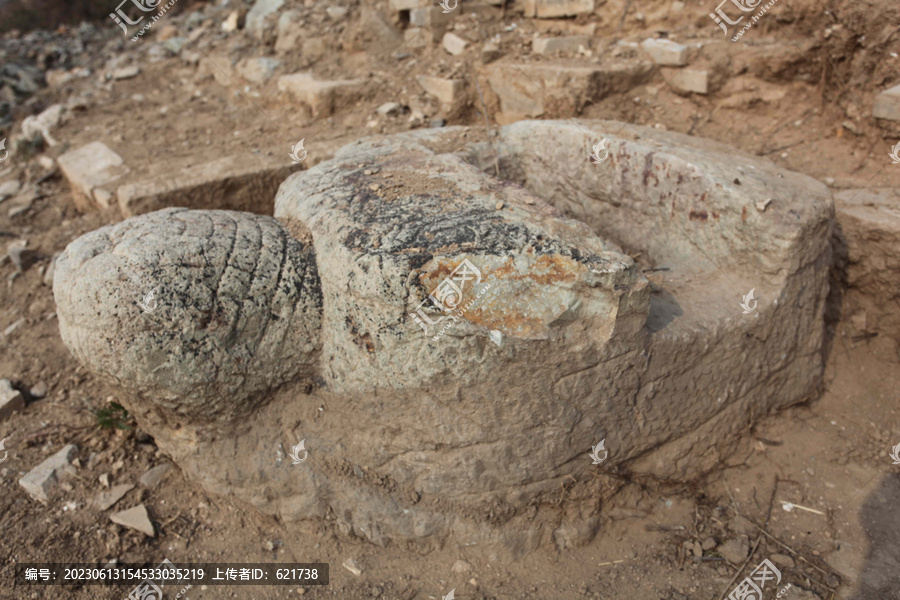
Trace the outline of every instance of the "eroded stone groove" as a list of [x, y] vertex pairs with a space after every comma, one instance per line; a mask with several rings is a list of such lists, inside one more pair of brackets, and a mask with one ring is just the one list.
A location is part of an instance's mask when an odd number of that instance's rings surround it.
[[[393, 540], [458, 538], [467, 542], [496, 543], [515, 556], [536, 546], [547, 534], [573, 545], [589, 541], [596, 531], [596, 502], [530, 517], [525, 509], [546, 500], [571, 478], [602, 491], [603, 476], [586, 455], [604, 437], [611, 456], [605, 468], [683, 480], [717, 466], [754, 417], [811, 397], [818, 390], [833, 204], [826, 187], [804, 176], [783, 172], [773, 164], [700, 139], [613, 123], [540, 121], [504, 126], [493, 146], [479, 140], [479, 129], [448, 128], [364, 139], [341, 149], [333, 159], [287, 179], [278, 192], [274, 219], [241, 213], [169, 210], [126, 221], [75, 240], [61, 259], [54, 286], [64, 341], [91, 370], [131, 392], [138, 417], [185, 471], [216, 493], [237, 495], [266, 512], [291, 520], [336, 515], [338, 526], [381, 545]], [[427, 298], [442, 293], [448, 279], [464, 285], [447, 312]], [[159, 309], [145, 316], [134, 303], [153, 286], [159, 286]], [[309, 461], [291, 468], [283, 450], [305, 438]], [[599, 139], [607, 138], [610, 160], [594, 166], [587, 157]], [[739, 299], [753, 287], [760, 302], [754, 313], [743, 315]], [[149, 416], [150, 409], [181, 415], [180, 429]], [[502, 181], [492, 176], [495, 151], [504, 170]], [[775, 199], [761, 212], [756, 203], [767, 196]], [[222, 426], [211, 435], [210, 420]]]

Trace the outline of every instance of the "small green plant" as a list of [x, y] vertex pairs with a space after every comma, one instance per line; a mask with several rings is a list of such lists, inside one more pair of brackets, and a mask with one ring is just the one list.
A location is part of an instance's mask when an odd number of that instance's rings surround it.
[[127, 423], [131, 418], [129, 412], [120, 404], [116, 402], [111, 402], [107, 408], [98, 409], [93, 411], [99, 427], [106, 430], [112, 429], [127, 430], [132, 429]]

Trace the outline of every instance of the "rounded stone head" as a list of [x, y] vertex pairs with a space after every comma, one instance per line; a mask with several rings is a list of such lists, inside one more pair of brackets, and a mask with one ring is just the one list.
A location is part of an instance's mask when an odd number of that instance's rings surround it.
[[314, 376], [320, 348], [321, 294], [313, 248], [296, 239], [274, 218], [239, 212], [170, 208], [96, 230], [73, 241], [57, 261], [53, 286], [62, 338], [69, 349], [89, 370], [137, 397], [137, 411], [156, 408], [167, 414], [188, 417], [194, 422], [216, 422], [244, 415], [259, 404], [265, 392], [282, 383]]

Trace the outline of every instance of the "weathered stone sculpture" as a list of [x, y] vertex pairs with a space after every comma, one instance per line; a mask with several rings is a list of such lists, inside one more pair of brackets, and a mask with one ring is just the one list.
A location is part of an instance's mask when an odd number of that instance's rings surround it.
[[[566, 479], [594, 478], [597, 469], [621, 469], [675, 479], [689, 477], [715, 466], [754, 416], [807, 399], [818, 390], [833, 204], [826, 188], [814, 180], [708, 141], [616, 123], [539, 121], [506, 126], [492, 145], [476, 129], [452, 128], [370, 138], [342, 148], [333, 159], [289, 178], [280, 188], [274, 219], [235, 212], [168, 209], [106, 227], [72, 242], [58, 261], [54, 285], [63, 340], [88, 369], [126, 392], [128, 406], [186, 472], [215, 492], [233, 494], [289, 520], [333, 516], [339, 527], [382, 545], [392, 539], [501, 539], [516, 552], [529, 549], [550, 531], [524, 509], [538, 505]], [[556, 542], [583, 543], [596, 531], [595, 507], [555, 531]], [[587, 451], [604, 437], [611, 456], [605, 465], [593, 467]], [[285, 450], [305, 438], [309, 459], [292, 466]], [[607, 140], [609, 159], [593, 165], [587, 157], [601, 137]], [[748, 315], [739, 304], [752, 287], [759, 302]], [[157, 305], [147, 313], [137, 304], [152, 290]], [[502, 177], [492, 176], [496, 157]]]

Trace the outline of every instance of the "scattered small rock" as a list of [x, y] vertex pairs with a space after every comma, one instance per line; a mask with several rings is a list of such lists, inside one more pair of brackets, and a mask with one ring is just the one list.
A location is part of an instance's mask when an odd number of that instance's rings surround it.
[[[106, 488], [110, 488], [109, 478], [109, 474], [107, 473], [102, 473], [98, 478], [99, 482]], [[89, 459], [89, 463], [90, 465], [90, 461]]]
[[19, 191], [22, 185], [16, 180], [12, 180], [0, 184], [0, 202], [10, 197], [15, 196]]
[[343, 18], [348, 13], [348, 9], [346, 7], [338, 6], [330, 6], [326, 8], [326, 12], [331, 19], [337, 20]]
[[4, 337], [8, 337], [10, 335], [26, 323], [26, 318], [20, 318], [7, 327], [4, 331], [3, 334]]
[[376, 113], [383, 115], [393, 115], [399, 113], [403, 107], [400, 103], [394, 102], [388, 102], [383, 104], [376, 109]]
[[38, 382], [37, 384], [32, 387], [29, 391], [29, 395], [34, 398], [38, 399], [42, 399], [46, 397], [48, 389], [46, 383], [42, 382]]
[[124, 67], [112, 71], [111, 75], [112, 79], [117, 80], [123, 80], [133, 78], [137, 76], [141, 71], [139, 66], [133, 65], [132, 66]]
[[774, 199], [768, 198], [764, 200], [757, 201], [755, 205], [757, 210], [760, 212], [764, 212], [768, 206]]
[[794, 568], [796, 564], [793, 558], [787, 555], [781, 554], [771, 554], [769, 558], [773, 563], [778, 566], [788, 568]]
[[95, 498], [92, 505], [101, 511], [105, 511], [114, 505], [130, 491], [135, 487], [131, 484], [119, 484], [110, 489], [99, 492]]
[[59, 478], [64, 474], [71, 474], [75, 472], [69, 463], [77, 451], [77, 446], [71, 444], [65, 446], [59, 451], [39, 464], [20, 479], [19, 483], [33, 499], [44, 504], [48, 503], [48, 493], [59, 482]]
[[726, 560], [733, 564], [738, 565], [742, 564], [749, 554], [749, 539], [745, 534], [736, 538], [729, 539], [719, 546], [717, 550]]
[[143, 533], [149, 537], [155, 537], [155, 531], [146, 508], [142, 503], [132, 508], [111, 514], [109, 519], [114, 523]]
[[465, 573], [471, 570], [471, 565], [463, 560], [458, 560], [451, 566], [451, 572], [459, 574]]
[[442, 41], [442, 45], [447, 52], [453, 55], [458, 55], [463, 53], [468, 43], [466, 40], [450, 32], [444, 34]]
[[715, 549], [717, 545], [717, 541], [712, 537], [708, 537], [703, 540], [701, 546], [703, 551], [709, 551]]
[[351, 558], [347, 558], [341, 565], [357, 577], [361, 575], [363, 571], [357, 562], [357, 561]]
[[447, 124], [445, 119], [432, 119], [429, 124], [431, 128], [438, 128], [443, 127]]
[[162, 464], [150, 469], [141, 476], [140, 481], [141, 485], [148, 489], [153, 489], [158, 486], [166, 474], [171, 468], [171, 464]]

